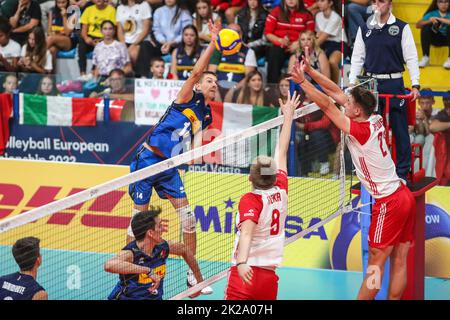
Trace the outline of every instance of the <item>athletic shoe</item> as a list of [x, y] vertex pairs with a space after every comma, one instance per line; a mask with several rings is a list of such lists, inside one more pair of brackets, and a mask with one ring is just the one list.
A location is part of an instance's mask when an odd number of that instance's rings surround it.
[[[197, 281], [192, 270], [189, 270], [187, 273], [187, 284], [188, 288], [192, 287], [197, 284]], [[213, 290], [209, 285], [201, 290], [201, 294], [205, 295], [209, 295], [213, 293]], [[192, 295], [194, 296], [189, 296], [192, 298], [193, 298], [199, 295]]]
[[450, 69], [450, 57], [448, 57], [448, 58], [443, 65], [444, 68], [446, 69]]
[[419, 67], [421, 68], [425, 67], [429, 65], [429, 57], [424, 55], [420, 61], [419, 62]]

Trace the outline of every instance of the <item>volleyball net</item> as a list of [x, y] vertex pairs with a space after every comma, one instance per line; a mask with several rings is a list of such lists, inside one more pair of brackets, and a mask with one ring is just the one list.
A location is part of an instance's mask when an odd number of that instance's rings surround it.
[[[182, 299], [203, 288], [225, 277], [230, 264], [236, 230], [235, 221], [240, 197], [251, 190], [248, 173], [251, 162], [258, 155], [274, 156], [280, 129], [284, 119], [283, 114], [247, 129], [223, 133], [208, 143], [140, 170], [83, 190], [72, 190], [69, 196], [23, 213], [14, 211], [10, 218], [0, 220], [0, 257], [2, 274], [16, 272], [17, 268], [11, 253], [11, 247], [17, 239], [28, 236], [39, 237], [43, 259], [39, 272], [38, 280], [48, 291], [50, 299], [106, 299], [118, 281], [118, 275], [104, 272], [104, 263], [117, 254], [126, 244], [126, 231], [131, 219], [133, 203], [128, 193], [130, 184], [150, 178], [156, 179], [166, 170], [178, 170], [183, 184], [173, 188], [183, 188], [196, 219], [197, 250], [196, 257], [205, 280], [188, 290], [186, 283], [187, 264], [179, 257], [170, 255], [166, 265], [156, 273], [164, 277], [164, 299]], [[343, 147], [332, 150], [325, 144], [315, 144], [310, 151], [311, 157], [327, 148], [327, 154], [334, 169], [326, 174], [321, 173], [289, 178], [289, 203], [287, 224], [296, 225], [295, 232], [286, 233], [287, 245], [322, 226], [346, 210], [350, 194], [350, 181], [346, 179]], [[174, 242], [183, 242], [180, 219], [170, 200], [160, 198], [157, 190], [153, 190], [150, 205], [162, 207], [161, 219], [165, 229], [163, 239]], [[296, 124], [321, 111], [315, 104], [308, 104], [295, 111]], [[78, 227], [73, 227], [65, 221], [79, 221]], [[297, 145], [296, 155], [302, 154], [302, 148]]]

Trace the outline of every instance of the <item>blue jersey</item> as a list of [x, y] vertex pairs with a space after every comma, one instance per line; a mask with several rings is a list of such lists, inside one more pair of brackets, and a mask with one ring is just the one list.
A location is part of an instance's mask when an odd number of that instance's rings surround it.
[[[369, 29], [366, 24], [361, 25], [361, 35], [364, 42], [366, 55], [364, 63], [364, 68], [366, 72], [378, 74], [384, 74], [400, 72], [404, 72], [404, 60], [402, 48], [402, 37], [404, 28], [407, 24], [397, 18], [393, 24], [386, 24], [380, 29]], [[380, 57], [382, 57], [382, 63], [380, 63]]]
[[163, 284], [166, 271], [166, 261], [169, 255], [169, 244], [165, 240], [154, 247], [152, 254], [150, 256], [141, 251], [138, 247], [136, 241], [131, 242], [121, 250], [130, 250], [133, 254], [133, 263], [142, 266], [151, 268], [153, 273], [157, 275], [161, 278], [160, 285], [154, 294], [150, 293], [149, 290], [154, 284], [147, 274], [133, 274], [119, 275], [119, 282], [108, 297], [109, 300], [162, 300], [163, 294]]
[[192, 99], [188, 102], [183, 104], [176, 104], [174, 101], [169, 107], [156, 125], [152, 129], [147, 142], [150, 146], [157, 147], [167, 159], [182, 153], [184, 144], [189, 137], [192, 142], [193, 135], [201, 129], [206, 128], [212, 121], [212, 116], [210, 107], [205, 103], [203, 93], [194, 92]]
[[45, 291], [43, 287], [39, 285], [39, 283], [31, 276], [18, 272], [11, 274], [0, 277], [0, 300], [31, 300], [36, 293], [40, 291]]
[[203, 50], [200, 46], [192, 57], [186, 54], [184, 48], [180, 47], [177, 50], [177, 56], [176, 54], [177, 64], [176, 69], [179, 80], [185, 80], [189, 77], [194, 66], [198, 60]]
[[240, 82], [245, 76], [245, 62], [246, 58], [249, 48], [243, 45], [238, 53], [231, 55], [222, 55], [220, 62], [217, 68], [217, 74], [218, 80], [223, 81], [229, 81]]

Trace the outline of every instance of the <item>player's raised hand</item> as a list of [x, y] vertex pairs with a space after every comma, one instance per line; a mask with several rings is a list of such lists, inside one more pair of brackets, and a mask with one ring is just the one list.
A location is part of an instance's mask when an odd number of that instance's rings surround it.
[[239, 276], [245, 284], [250, 284], [253, 276], [253, 272], [252, 267], [245, 263], [244, 264], [240, 264], [237, 268]]
[[211, 37], [211, 40], [212, 42], [217, 40], [218, 39], [218, 35], [220, 31], [222, 28], [220, 19], [216, 19], [214, 22], [211, 18], [208, 22], [208, 26]]
[[152, 294], [156, 294], [161, 280], [160, 277], [155, 274], [151, 273], [149, 273], [148, 276], [153, 282], [153, 285], [147, 290]]
[[289, 78], [286, 79], [291, 80], [292, 80], [297, 83], [301, 84], [305, 79], [304, 71], [303, 70], [299, 61], [297, 61], [293, 67]]
[[313, 70], [311, 66], [310, 59], [310, 49], [309, 47], [305, 47], [304, 51], [304, 55], [302, 56], [301, 67], [305, 73], [309, 73]]
[[301, 102], [301, 98], [299, 94], [295, 91], [292, 97], [290, 94], [290, 92], [288, 92], [288, 96], [286, 102], [284, 103], [280, 98], [279, 101], [281, 110], [284, 115], [293, 115], [295, 109], [299, 106]]

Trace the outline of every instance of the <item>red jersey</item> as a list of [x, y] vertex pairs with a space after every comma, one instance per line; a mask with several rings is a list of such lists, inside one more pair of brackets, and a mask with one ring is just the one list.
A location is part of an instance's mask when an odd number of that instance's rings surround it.
[[[292, 43], [293, 42], [298, 41], [301, 32], [305, 30], [310, 30], [314, 32], [315, 25], [314, 24], [314, 19], [309, 12], [302, 12], [296, 11], [290, 12], [289, 21], [282, 21], [280, 15], [281, 11], [280, 7], [276, 7], [271, 11], [266, 20], [264, 35], [273, 34], [279, 38], [283, 38], [287, 35]], [[279, 46], [279, 43], [274, 43], [275, 45]]]
[[[273, 266], [277, 267], [281, 265], [283, 253], [285, 234], [285, 221], [287, 216], [288, 200], [287, 196], [288, 188], [288, 180], [286, 171], [278, 170], [277, 179], [275, 184], [272, 188], [265, 190], [257, 189], [244, 195], [239, 202], [239, 213], [236, 219], [236, 225], [240, 230], [240, 224], [246, 220], [252, 220], [257, 224], [254, 230], [249, 255], [247, 261], [248, 265], [263, 267]], [[236, 265], [236, 259], [240, 234], [239, 230], [236, 236], [232, 259], [232, 263]]]

